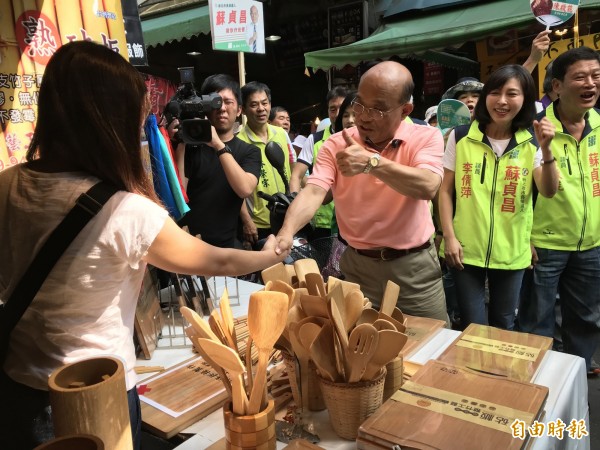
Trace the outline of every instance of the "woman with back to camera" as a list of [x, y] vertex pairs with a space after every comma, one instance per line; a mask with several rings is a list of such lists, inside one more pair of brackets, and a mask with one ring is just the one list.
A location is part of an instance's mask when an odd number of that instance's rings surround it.
[[262, 252], [249, 252], [212, 247], [182, 231], [162, 207], [143, 168], [141, 157], [141, 126], [150, 109], [146, 86], [140, 74], [122, 57], [105, 47], [91, 42], [79, 41], [64, 45], [54, 54], [46, 68], [39, 94], [38, 121], [25, 163], [10, 167], [0, 173], [0, 301], [7, 300], [43, 242], [74, 204], [79, 195], [101, 180], [119, 189], [79, 234], [58, 261], [12, 333], [7, 357], [0, 373], [0, 449], [30, 449], [54, 437], [48, 397], [48, 377], [58, 367], [79, 360], [107, 354], [120, 358], [125, 365], [127, 391], [135, 449], [139, 449], [141, 420], [139, 402], [135, 386], [133, 331], [134, 314], [146, 263], [180, 274], [237, 275], [257, 271], [284, 259], [274, 253], [274, 236], [270, 237]]
[[[459, 126], [449, 135], [444, 160], [444, 177], [439, 195], [439, 206], [444, 240], [443, 254], [455, 280], [462, 322], [465, 326], [471, 323], [485, 324], [506, 329], [513, 329], [515, 316], [524, 269], [531, 264], [531, 253], [529, 241], [532, 223], [532, 187], [534, 182], [541, 195], [552, 198], [558, 188], [558, 178], [550, 146], [554, 133], [554, 126], [545, 118], [534, 122], [536, 94], [532, 77], [521, 65], [507, 65], [495, 71], [484, 85], [470, 125]], [[484, 292], [486, 275], [489, 283], [489, 312], [486, 316]], [[536, 152], [545, 164], [533, 169]], [[530, 128], [533, 123], [534, 137]]]

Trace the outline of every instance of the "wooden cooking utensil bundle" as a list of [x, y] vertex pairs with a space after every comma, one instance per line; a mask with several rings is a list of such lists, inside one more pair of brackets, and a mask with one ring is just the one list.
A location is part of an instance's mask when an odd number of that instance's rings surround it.
[[[246, 350], [248, 366], [244, 365], [239, 355], [233, 320], [226, 289], [220, 301], [221, 316], [214, 310], [206, 323], [195, 311], [185, 307], [180, 308], [181, 313], [191, 325], [192, 331], [187, 331], [195, 347], [204, 359], [216, 370], [231, 397], [233, 412], [239, 415], [249, 415], [256, 414], [266, 406], [267, 367], [274, 345], [284, 328], [290, 300], [285, 293], [267, 290], [250, 294], [247, 324], [249, 334]], [[251, 341], [259, 353], [256, 374], [252, 377]], [[229, 379], [225, 373], [229, 373]]]
[[297, 357], [300, 368], [301, 398], [295, 399], [299, 407], [307, 404], [308, 362], [312, 360], [321, 376], [333, 382], [353, 382], [373, 380], [379, 376], [383, 367], [398, 356], [407, 340], [405, 319], [401, 311], [395, 307], [400, 288], [391, 281], [387, 284], [380, 311], [371, 310], [371, 302], [363, 296], [359, 285], [330, 277], [325, 285], [315, 260], [303, 259], [295, 262], [292, 270], [280, 263], [261, 272], [267, 284], [278, 285], [277, 289], [287, 293], [292, 298], [283, 332], [275, 346]]

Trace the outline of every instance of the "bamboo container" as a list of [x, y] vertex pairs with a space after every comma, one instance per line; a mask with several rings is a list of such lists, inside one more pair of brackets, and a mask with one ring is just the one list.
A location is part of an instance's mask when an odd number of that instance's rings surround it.
[[227, 450], [276, 450], [275, 422], [275, 414], [274, 401], [270, 400], [266, 408], [257, 414], [253, 415], [240, 416], [232, 413], [232, 404], [230, 401], [225, 404], [223, 408], [226, 446]]
[[113, 450], [129, 450], [133, 448], [132, 437], [126, 388], [124, 367], [121, 361], [112, 357], [103, 357], [79, 361], [56, 369], [49, 378], [49, 392], [56, 437], [78, 434], [88, 434], [99, 437], [107, 448]]
[[66, 436], [54, 439], [38, 446], [33, 450], [105, 450], [105, 446], [101, 439], [95, 436], [80, 434], [81, 435]]

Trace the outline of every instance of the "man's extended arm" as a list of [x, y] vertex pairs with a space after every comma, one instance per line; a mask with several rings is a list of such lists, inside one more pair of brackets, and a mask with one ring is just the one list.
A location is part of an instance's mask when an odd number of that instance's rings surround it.
[[321, 187], [313, 184], [307, 184], [305, 188], [301, 191], [291, 204], [286, 214], [284, 223], [277, 236], [278, 245], [276, 251], [279, 253], [288, 251], [292, 246], [294, 234], [311, 220], [317, 210], [321, 205], [326, 195], [327, 191]]

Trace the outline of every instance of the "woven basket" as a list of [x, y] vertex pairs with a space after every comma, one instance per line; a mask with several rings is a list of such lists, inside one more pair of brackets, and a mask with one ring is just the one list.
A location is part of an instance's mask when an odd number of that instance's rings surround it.
[[319, 377], [320, 387], [327, 407], [332, 428], [339, 437], [350, 440], [356, 440], [359, 426], [380, 407], [382, 403], [386, 371], [382, 370], [381, 375], [372, 381], [353, 383], [334, 383]]
[[[318, 376], [313, 362], [309, 360], [308, 397], [308, 403], [307, 408], [312, 411], [320, 411], [326, 408], [318, 381]], [[298, 375], [299, 371], [297, 367], [297, 361], [295, 357], [286, 352], [281, 352], [290, 383], [293, 398], [297, 405], [300, 405], [302, 401], [300, 389], [301, 383], [300, 377]]]
[[401, 355], [386, 365], [386, 374], [384, 386], [383, 401], [384, 402], [388, 399], [402, 386], [403, 382], [403, 359]]

